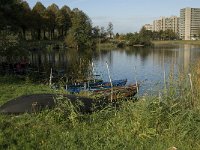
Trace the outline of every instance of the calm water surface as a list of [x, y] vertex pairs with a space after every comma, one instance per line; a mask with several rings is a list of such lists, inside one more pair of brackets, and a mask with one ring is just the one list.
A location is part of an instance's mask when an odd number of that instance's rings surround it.
[[158, 91], [162, 89], [164, 80], [164, 73], [166, 78], [166, 83], [168, 80], [170, 71], [175, 77], [180, 70], [186, 73], [190, 72], [190, 64], [194, 62], [200, 58], [200, 47], [192, 45], [155, 45], [155, 48], [137, 48], [121, 49], [119, 50], [115, 49], [110, 51], [108, 50], [104, 51], [100, 50], [96, 52], [92, 53], [79, 53], [73, 50], [59, 51], [44, 53], [33, 52], [30, 57], [31, 63], [35, 66], [48, 70], [52, 67], [55, 70], [62, 70], [68, 77], [81, 76], [81, 75], [88, 76], [91, 65], [93, 62], [93, 74], [99, 74], [104, 81], [109, 81], [108, 73], [106, 63], [107, 61], [110, 71], [110, 75], [113, 80], [122, 79], [129, 79], [127, 84], [131, 84], [137, 81], [141, 83], [140, 94], [145, 94], [158, 93]]

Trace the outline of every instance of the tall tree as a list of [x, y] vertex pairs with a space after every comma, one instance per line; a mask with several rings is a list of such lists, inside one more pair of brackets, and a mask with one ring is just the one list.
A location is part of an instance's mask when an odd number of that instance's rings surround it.
[[55, 4], [53, 4], [49, 6], [48, 5], [46, 14], [47, 18], [48, 26], [50, 33], [50, 39], [56, 38], [55, 37], [55, 30], [57, 25], [56, 18], [57, 14], [59, 10], [59, 7]]
[[99, 38], [100, 36], [100, 31], [99, 26], [96, 26], [92, 28], [93, 39], [94, 38]]
[[33, 22], [33, 30], [34, 28], [37, 32], [37, 39], [40, 40], [41, 38], [41, 32], [44, 25], [44, 17], [46, 9], [42, 3], [41, 2], [37, 2], [33, 8], [32, 11], [32, 16], [34, 21]]
[[139, 33], [140, 35], [141, 36], [147, 38], [152, 38], [152, 31], [148, 30], [147, 31], [145, 27], [142, 27]]
[[92, 27], [90, 18], [83, 12], [76, 8], [77, 9], [73, 9], [72, 14], [72, 27], [71, 27], [68, 35], [66, 39], [66, 43], [71, 47], [78, 47], [76, 48], [85, 47], [91, 47], [93, 43], [92, 42]]
[[64, 38], [62, 37], [66, 36], [67, 32], [71, 26], [71, 20], [70, 15], [71, 11], [69, 7], [68, 6], [64, 6], [58, 11], [56, 19], [57, 25], [57, 27], [60, 33], [60, 37]]
[[26, 1], [22, 1], [20, 4], [19, 20], [19, 25], [22, 31], [23, 37], [25, 40], [26, 38], [26, 29], [27, 31], [29, 27], [30, 29], [31, 24], [30, 20], [31, 16], [31, 10], [27, 2]]
[[110, 39], [111, 37], [112, 39], [113, 31], [113, 25], [110, 21], [108, 24], [107, 31]]
[[4, 29], [8, 27], [11, 29], [18, 29], [19, 27], [19, 15], [21, 10], [20, 3], [23, 1], [19, 0], [1, 0], [0, 3], [0, 26], [1, 30], [2, 28]]

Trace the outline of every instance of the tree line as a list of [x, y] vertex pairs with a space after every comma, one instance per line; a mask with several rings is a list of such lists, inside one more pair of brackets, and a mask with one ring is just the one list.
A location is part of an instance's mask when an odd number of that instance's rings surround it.
[[178, 40], [179, 38], [177, 34], [171, 30], [159, 31], [154, 31], [146, 30], [146, 28], [144, 27], [142, 27], [139, 32], [132, 33], [122, 34], [121, 35], [117, 33], [115, 36], [116, 40], [120, 42], [118, 42], [119, 47], [122, 47], [126, 45], [130, 46], [139, 45], [149, 46], [153, 44], [152, 43], [151, 41], [156, 40]]
[[[50, 5], [46, 8], [41, 2], [37, 2], [33, 8], [31, 9], [26, 1], [18, 0], [3, 0], [1, 3], [0, 15], [1, 21], [2, 19], [1, 24], [0, 26], [2, 30], [7, 30], [9, 29], [18, 33], [20, 37], [26, 40], [30, 39], [33, 40], [50, 39], [61, 38], [64, 36], [71, 26], [71, 20], [72, 16], [71, 12], [72, 12], [68, 6], [63, 6], [60, 10], [59, 7], [55, 4]], [[56, 35], [55, 31], [57, 31]]]
[[89, 47], [94, 46], [98, 38], [105, 39], [109, 33], [110, 38], [112, 34], [113, 27], [112, 23], [109, 23], [107, 31], [102, 27], [92, 27], [92, 23], [90, 18], [82, 11], [77, 8], [71, 9], [66, 5], [60, 8], [56, 4], [52, 4], [46, 8], [41, 2], [37, 2], [31, 9], [27, 2], [23, 0], [1, 0], [0, 5], [0, 31], [9, 34], [10, 32], [17, 34], [20, 39], [25, 40], [64, 40], [69, 47]]
[[163, 30], [157, 31], [146, 30], [146, 28], [144, 27], [142, 27], [139, 33], [141, 34], [141, 36], [149, 38], [152, 40], [175, 40], [179, 39], [178, 33], [177, 35], [173, 30], [168, 29], [164, 31]]

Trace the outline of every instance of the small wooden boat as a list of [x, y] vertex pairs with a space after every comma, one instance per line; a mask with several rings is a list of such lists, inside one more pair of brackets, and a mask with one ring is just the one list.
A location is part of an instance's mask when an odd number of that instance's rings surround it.
[[132, 97], [136, 94], [137, 94], [139, 87], [139, 86], [135, 84], [133, 85], [119, 87], [115, 87], [107, 89], [102, 89], [93, 91], [93, 95], [95, 95], [100, 98], [102, 99], [103, 97], [103, 99], [112, 100], [110, 101], [124, 98]]
[[[119, 80], [113, 80], [112, 82], [112, 86], [115, 87], [121, 86], [125, 86], [126, 82], [127, 84], [127, 79], [123, 79]], [[98, 86], [96, 87], [110, 88], [111, 88], [111, 83], [109, 82], [104, 82]]]

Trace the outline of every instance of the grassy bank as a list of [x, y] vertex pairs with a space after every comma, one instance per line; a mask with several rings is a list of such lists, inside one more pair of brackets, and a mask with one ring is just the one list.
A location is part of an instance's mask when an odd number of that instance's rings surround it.
[[[200, 97], [199, 90], [199, 80], [197, 75], [192, 74], [192, 81], [193, 85], [191, 90], [190, 82], [187, 76], [183, 75], [176, 81], [176, 86], [169, 84], [167, 89], [158, 97], [141, 97], [138, 102], [123, 102], [119, 109], [108, 107], [92, 114], [81, 114], [72, 107], [65, 103], [60, 103], [54, 110], [47, 110], [37, 114], [26, 114], [18, 116], [6, 116], [0, 115], [0, 149], [121, 149], [137, 149], [160, 150], [167, 150], [168, 148], [175, 147], [181, 150], [200, 150], [200, 106], [199, 101]], [[36, 85], [27, 80], [21, 80], [11, 77], [0, 77], [0, 100], [1, 104], [10, 99], [23, 94], [56, 92], [43, 85]]]
[[189, 44], [196, 45], [200, 45], [200, 40], [195, 40], [197, 41], [193, 40], [171, 40], [169, 41], [152, 41], [154, 45], [155, 44]]
[[108, 43], [103, 43], [97, 44], [96, 48], [97, 46], [97, 49], [104, 50], [112, 50], [118, 47], [117, 46], [117, 45], [110, 42], [106, 42]]

